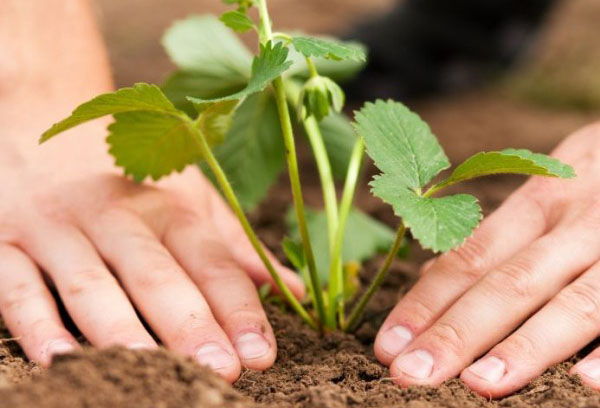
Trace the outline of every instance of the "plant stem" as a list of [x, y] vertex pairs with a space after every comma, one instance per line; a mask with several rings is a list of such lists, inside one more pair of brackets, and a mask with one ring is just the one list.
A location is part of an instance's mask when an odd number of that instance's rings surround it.
[[366, 306], [373, 295], [385, 279], [386, 275], [402, 244], [406, 229], [403, 223], [401, 223], [397, 231], [395, 240], [390, 250], [387, 255], [384, 263], [377, 273], [370, 285], [354, 307], [349, 317], [348, 321], [343, 330], [350, 332], [355, 330], [359, 324]]
[[313, 151], [321, 183], [325, 210], [328, 228], [328, 236], [330, 253], [332, 253], [334, 247], [336, 232], [338, 228], [338, 207], [336, 191], [330, 163], [328, 155], [318, 123], [313, 115], [302, 121]]
[[[316, 266], [307, 226], [306, 221], [303, 197], [299, 175], [293, 130], [282, 77], [277, 77], [272, 84], [275, 92], [275, 96], [286, 152], [286, 157], [288, 166], [288, 170], [299, 230], [309, 273], [314, 290], [316, 303], [315, 308], [322, 323], [325, 319], [325, 312], [322, 289]], [[267, 7], [266, 0], [257, 0], [259, 10], [260, 24], [260, 42], [264, 43], [272, 40], [272, 36], [271, 25]]]
[[202, 154], [212, 171], [224, 195], [240, 222], [248, 238], [282, 294], [291, 306], [306, 323], [313, 328], [317, 329], [318, 325], [285, 284], [272, 264], [244, 212], [226, 176], [201, 131], [193, 124], [193, 123], [189, 125], [197, 136], [196, 140]]
[[365, 148], [363, 139], [359, 137], [354, 145], [349, 164], [340, 206], [339, 213], [339, 219], [333, 249], [331, 256], [329, 287], [329, 298], [327, 320], [327, 325], [335, 327], [336, 315], [336, 311], [338, 316], [341, 328], [343, 327], [344, 317], [344, 281], [342, 260], [343, 252], [342, 254], [346, 226], [348, 217], [352, 206]]
[[311, 58], [307, 57], [306, 60], [307, 65], [309, 72], [311, 78], [319, 76], [317, 69], [314, 63]]

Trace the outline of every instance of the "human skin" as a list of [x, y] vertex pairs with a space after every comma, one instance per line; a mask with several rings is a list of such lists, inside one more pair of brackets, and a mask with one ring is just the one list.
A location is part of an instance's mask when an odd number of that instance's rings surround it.
[[[86, 0], [3, 0], [0, 4], [0, 154], [0, 313], [29, 358], [48, 366], [53, 355], [78, 349], [78, 343], [62, 323], [51, 289], [56, 290], [72, 319], [91, 344], [98, 347], [119, 346], [154, 349], [158, 345], [143, 325], [137, 311], [167, 348], [195, 357], [198, 362], [211, 366], [230, 382], [238, 377], [242, 366], [262, 371], [272, 365], [276, 357], [276, 342], [257, 295], [256, 286], [272, 280], [244, 234], [241, 227], [212, 185], [193, 167], [155, 183], [136, 184], [122, 176], [107, 154], [105, 121], [101, 120], [79, 127], [40, 147], [37, 143], [40, 134], [54, 122], [68, 115], [73, 107], [96, 95], [113, 89], [105, 52]], [[274, 261], [283, 278], [297, 297], [304, 297], [304, 287], [298, 276]]]
[[[375, 342], [375, 354], [382, 363], [388, 365], [395, 381], [402, 385], [437, 385], [457, 374], [473, 390], [486, 397], [500, 397], [520, 389], [552, 365], [567, 359], [600, 336], [600, 123], [583, 128], [571, 135], [553, 152], [553, 156], [575, 167], [577, 178], [568, 180], [533, 177], [508, 198], [500, 208], [484, 220], [471, 238], [457, 250], [442, 255], [425, 265], [417, 283], [399, 302], [381, 327]], [[600, 390], [600, 347], [573, 367], [571, 373], [579, 375], [585, 384]]]

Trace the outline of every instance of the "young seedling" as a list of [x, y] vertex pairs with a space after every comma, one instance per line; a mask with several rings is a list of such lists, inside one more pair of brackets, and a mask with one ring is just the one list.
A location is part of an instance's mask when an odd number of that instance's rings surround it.
[[[77, 107], [69, 117], [55, 124], [41, 136], [41, 142], [82, 123], [107, 115], [114, 116], [107, 139], [109, 150], [120, 167], [138, 183], [149, 177], [155, 180], [198, 163], [223, 194], [286, 302], [311, 328], [353, 330], [358, 326], [366, 305], [383, 280], [403, 244], [406, 229], [425, 247], [439, 253], [460, 246], [479, 223], [482, 214], [476, 199], [468, 195], [434, 196], [446, 187], [477, 177], [493, 174], [508, 173], [568, 178], [575, 176], [572, 168], [549, 157], [524, 150], [479, 153], [460, 165], [443, 181], [431, 185], [432, 178], [451, 165], [426, 123], [402, 104], [391, 101], [368, 103], [356, 114], [354, 129], [341, 113], [345, 99], [343, 91], [334, 79], [352, 76], [366, 60], [365, 47], [329, 38], [273, 33], [266, 0], [224, 0], [237, 8], [223, 14], [219, 20], [211, 17], [192, 17], [177, 23], [166, 34], [162, 42], [178, 69], [161, 88], [142, 83], [99, 96]], [[305, 279], [313, 309], [308, 309], [292, 295], [269, 259], [245, 213], [263, 198], [286, 162], [295, 207], [288, 217], [291, 238], [283, 239], [282, 245], [289, 261]], [[371, 183], [373, 194], [390, 203], [401, 220], [396, 232], [352, 207], [366, 147], [368, 154], [381, 172]], [[300, 124], [312, 149], [322, 185], [324, 212], [305, 208], [297, 158], [294, 125]], [[358, 263], [388, 249], [385, 262], [346, 318], [346, 304], [357, 290]], [[238, 32], [256, 31], [259, 41], [259, 54], [253, 57], [226, 27]], [[340, 199], [336, 193], [335, 177], [345, 179]], [[268, 285], [260, 289], [261, 300], [271, 299]], [[247, 12], [258, 9], [258, 21], [254, 21]]]

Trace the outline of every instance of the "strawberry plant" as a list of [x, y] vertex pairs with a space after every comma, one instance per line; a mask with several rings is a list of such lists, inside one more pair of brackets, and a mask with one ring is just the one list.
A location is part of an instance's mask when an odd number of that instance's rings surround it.
[[[236, 8], [217, 19], [209, 16], [192, 17], [174, 24], [167, 32], [162, 42], [177, 68], [162, 87], [142, 83], [98, 96], [76, 108], [69, 117], [55, 124], [41, 136], [41, 142], [84, 122], [108, 115], [114, 116], [107, 139], [111, 156], [138, 183], [149, 177], [155, 180], [197, 163], [221, 191], [287, 303], [312, 328], [355, 330], [366, 305], [381, 283], [402, 246], [407, 229], [424, 248], [443, 253], [461, 245], [481, 221], [481, 210], [474, 196], [462, 194], [438, 197], [444, 188], [478, 177], [502, 173], [574, 178], [573, 168], [547, 156], [517, 149], [478, 153], [458, 166], [445, 178], [433, 183], [434, 178], [451, 164], [427, 124], [400, 102], [378, 100], [357, 111], [352, 126], [342, 113], [345, 97], [337, 81], [353, 75], [366, 60], [366, 51], [361, 45], [323, 37], [273, 32], [266, 0], [224, 0]], [[313, 308], [295, 299], [272, 265], [245, 213], [259, 203], [287, 163], [294, 206], [288, 217], [290, 236], [281, 243], [288, 259], [305, 279]], [[381, 172], [371, 183], [373, 194], [392, 206], [400, 220], [395, 232], [352, 206], [365, 151]], [[296, 152], [298, 127], [304, 132], [313, 153], [322, 187], [324, 211], [305, 208]], [[386, 249], [387, 255], [375, 278], [359, 299], [354, 299], [359, 263]], [[257, 32], [259, 43], [258, 55], [253, 56], [231, 32]], [[340, 198], [336, 191], [335, 178], [345, 180]], [[347, 302], [355, 303], [347, 316]], [[260, 298], [269, 298], [263, 286]]]

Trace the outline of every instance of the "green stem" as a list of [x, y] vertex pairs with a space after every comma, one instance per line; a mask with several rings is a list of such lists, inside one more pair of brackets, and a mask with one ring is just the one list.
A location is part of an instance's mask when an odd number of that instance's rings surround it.
[[343, 192], [339, 212], [339, 220], [335, 238], [333, 250], [331, 254], [330, 274], [329, 283], [329, 298], [327, 320], [328, 327], [335, 326], [336, 312], [339, 318], [341, 328], [344, 322], [344, 281], [342, 260], [345, 229], [355, 193], [365, 148], [363, 139], [359, 137], [355, 144], [351, 155]]
[[[311, 244], [306, 221], [304, 205], [297, 160], [293, 130], [282, 77], [279, 77], [272, 82], [275, 93], [275, 97], [286, 151], [286, 157], [288, 166], [288, 170], [299, 230], [309, 273], [314, 290], [316, 303], [315, 307], [321, 322], [325, 320], [325, 312], [322, 288], [316, 267], [314, 255]], [[266, 4], [266, 0], [257, 0], [259, 10], [260, 22], [260, 42], [264, 43], [272, 40], [271, 24]]]
[[308, 325], [316, 329], [318, 326], [314, 320], [292, 293], [281, 278], [271, 262], [245, 214], [225, 174], [213, 153], [205, 137], [199, 129], [192, 123], [190, 127], [196, 135], [199, 148], [202, 154], [214, 175], [224, 195], [240, 222], [248, 238], [282, 294], [291, 306]]
[[366, 306], [373, 295], [383, 282], [391, 265], [397, 254], [402, 244], [406, 229], [403, 223], [401, 223], [397, 231], [395, 240], [390, 250], [387, 255], [384, 263], [377, 273], [370, 285], [354, 307], [344, 328], [344, 330], [350, 332], [355, 330], [360, 322]]
[[327, 152], [318, 123], [313, 115], [302, 121], [313, 151], [322, 187], [324, 205], [328, 228], [329, 249], [332, 254], [335, 241], [336, 230], [338, 229], [338, 206], [335, 185]]
[[317, 69], [314, 63], [311, 58], [307, 57], [306, 60], [306, 61], [311, 79], [312, 78], [319, 76]]

